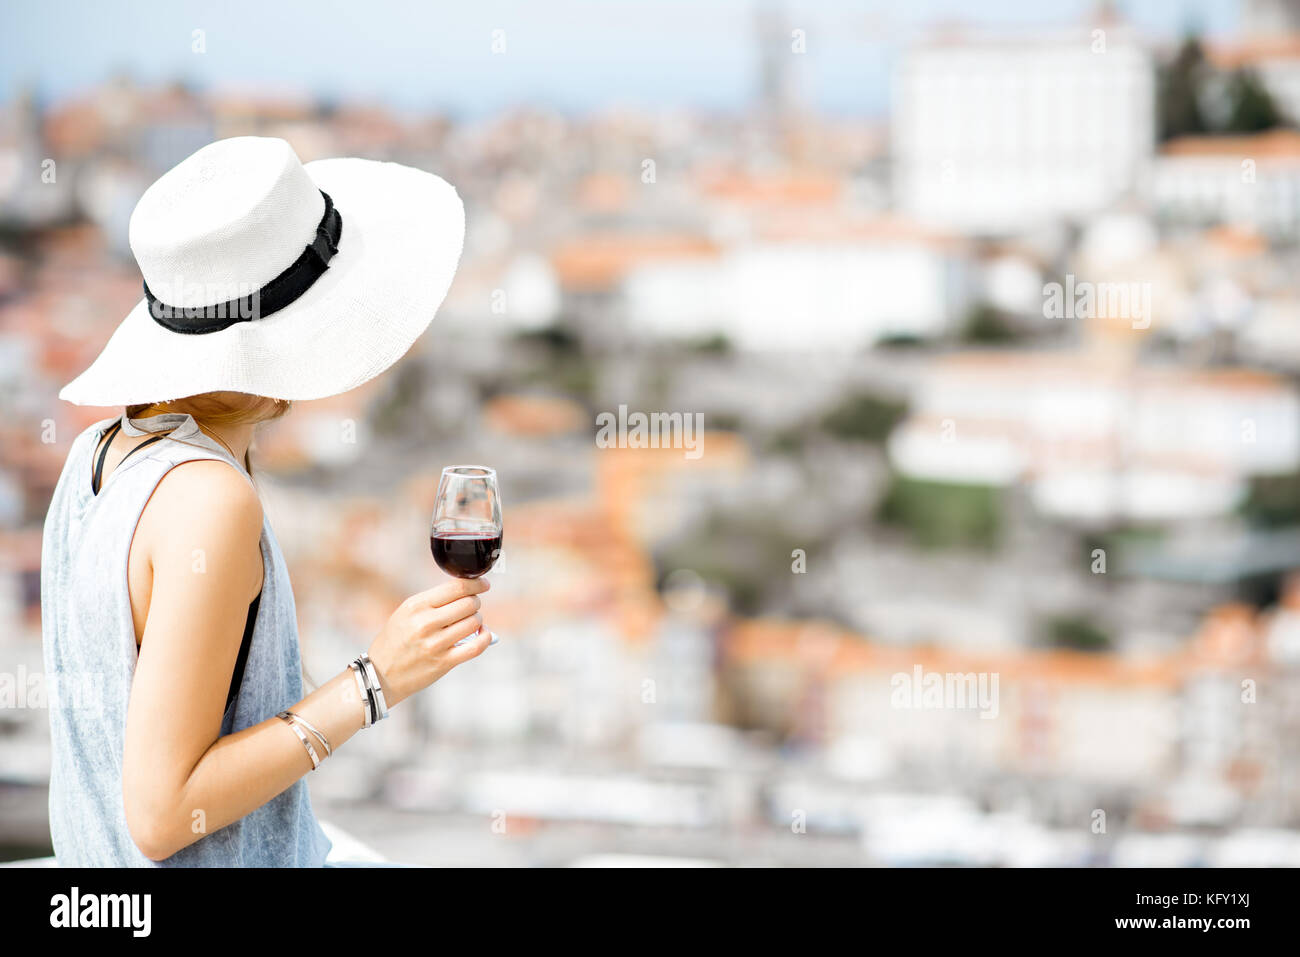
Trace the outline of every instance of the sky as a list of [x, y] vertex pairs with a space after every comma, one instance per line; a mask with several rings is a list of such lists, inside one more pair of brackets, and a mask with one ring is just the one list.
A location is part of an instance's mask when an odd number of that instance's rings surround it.
[[[53, 101], [75, 94], [123, 71], [142, 81], [186, 80], [202, 88], [316, 95], [342, 100], [384, 103], [396, 109], [479, 116], [521, 105], [547, 106], [574, 114], [616, 106], [740, 111], [753, 101], [757, 87], [755, 11], [761, 5], [783, 11], [789, 27], [805, 30], [807, 51], [798, 62], [800, 92], [805, 105], [833, 115], [878, 116], [887, 112], [889, 69], [908, 39], [936, 24], [1052, 26], [1077, 22], [1096, 6], [1096, 0], [625, 0], [237, 0], [205, 3], [188, 0], [4, 0], [0, 5], [0, 101], [27, 87]], [[1174, 39], [1192, 22], [1211, 35], [1233, 34], [1238, 25], [1240, 0], [1128, 0], [1117, 4], [1122, 13], [1153, 39]], [[205, 53], [192, 51], [194, 30], [204, 30]], [[495, 30], [504, 31], [505, 52], [491, 50]]]

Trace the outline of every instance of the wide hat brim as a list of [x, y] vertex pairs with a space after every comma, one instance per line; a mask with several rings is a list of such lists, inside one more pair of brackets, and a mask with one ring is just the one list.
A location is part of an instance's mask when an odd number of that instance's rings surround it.
[[448, 291], [462, 252], [465, 227], [464, 207], [454, 188], [436, 175], [398, 164], [351, 158], [317, 160], [303, 166], [315, 183], [331, 197], [343, 220], [340, 241], [327, 269], [302, 296], [272, 315], [233, 324], [219, 331], [196, 335], [169, 331], [154, 320], [143, 298], [123, 320], [93, 364], [59, 392], [59, 398], [81, 406], [118, 406], [162, 401], [216, 391], [232, 391], [288, 400], [306, 400], [340, 394], [369, 381], [399, 360], [427, 328]]

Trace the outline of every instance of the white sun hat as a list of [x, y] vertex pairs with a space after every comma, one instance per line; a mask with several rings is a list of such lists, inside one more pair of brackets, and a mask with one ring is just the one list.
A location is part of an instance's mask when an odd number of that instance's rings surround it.
[[230, 391], [302, 401], [342, 393], [373, 378], [401, 358], [431, 322], [450, 285], [462, 251], [465, 225], [464, 207], [454, 188], [436, 175], [402, 165], [355, 158], [322, 159], [304, 165], [287, 142], [276, 138], [238, 137], [207, 144], [156, 181], [138, 202], [129, 223], [129, 242], [143, 276], [145, 296], [122, 321], [92, 365], [60, 391], [59, 397], [78, 405], [112, 406], [165, 401], [212, 391]]

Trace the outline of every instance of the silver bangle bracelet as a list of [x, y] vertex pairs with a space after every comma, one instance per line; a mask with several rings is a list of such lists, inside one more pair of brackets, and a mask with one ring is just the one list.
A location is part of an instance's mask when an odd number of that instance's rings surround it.
[[376, 669], [372, 661], [367, 654], [363, 652], [360, 658], [365, 668], [377, 708], [377, 714], [376, 721], [388, 717], [388, 710]]
[[366, 668], [363, 655], [356, 658], [353, 664], [361, 678], [364, 689], [364, 699], [368, 705], [370, 714], [369, 720], [371, 727], [383, 717], [377, 703], [375, 691], [370, 674]]
[[304, 731], [298, 726], [290, 712], [282, 711], [276, 716], [286, 722], [298, 737], [305, 748], [312, 762], [312, 770], [316, 770], [321, 763], [317, 753]]
[[326, 737], [310, 722], [299, 714], [289, 711], [284, 712], [289, 715], [298, 722], [319, 739], [324, 748], [326, 758], [332, 756], [332, 749]]
[[354, 673], [359, 697], [363, 708], [364, 723], [362, 728], [369, 728], [373, 723], [373, 708], [366, 684], [367, 679], [364, 675], [364, 670], [359, 661], [355, 660], [349, 664], [350, 670]]

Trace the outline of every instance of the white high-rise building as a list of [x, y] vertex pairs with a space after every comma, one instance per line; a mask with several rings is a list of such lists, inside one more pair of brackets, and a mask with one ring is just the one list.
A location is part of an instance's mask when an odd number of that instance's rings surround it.
[[1086, 216], [1125, 196], [1141, 182], [1153, 154], [1155, 138], [1155, 78], [1153, 60], [1128, 27], [1116, 22], [1102, 22], [1052, 34], [943, 37], [914, 47], [904, 57], [894, 77], [892, 131], [894, 200], [901, 212], [930, 225], [975, 234], [1010, 234], [1060, 218]]

